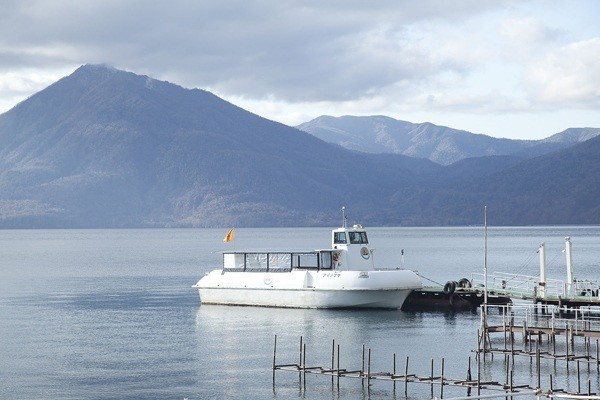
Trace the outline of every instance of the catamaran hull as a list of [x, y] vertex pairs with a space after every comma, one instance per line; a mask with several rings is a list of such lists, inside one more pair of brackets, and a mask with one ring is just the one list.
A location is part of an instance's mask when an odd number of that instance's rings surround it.
[[412, 290], [421, 287], [421, 280], [411, 271], [398, 270], [392, 271], [375, 271], [363, 272], [357, 271], [325, 272], [296, 271], [280, 273], [239, 273], [216, 270], [200, 280], [195, 286], [198, 289], [202, 304], [215, 304], [299, 308], [376, 308], [397, 309], [401, 307]]
[[367, 291], [329, 291], [310, 290], [252, 289], [207, 289], [199, 289], [202, 304], [244, 305], [253, 306], [296, 308], [377, 308], [396, 309], [401, 308], [411, 290]]

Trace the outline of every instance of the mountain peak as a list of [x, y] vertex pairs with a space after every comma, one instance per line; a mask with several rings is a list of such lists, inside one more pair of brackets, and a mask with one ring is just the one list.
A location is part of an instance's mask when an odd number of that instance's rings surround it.
[[99, 64], [85, 64], [76, 69], [73, 73], [74, 74], [75, 74], [79, 72], [110, 72], [114, 73], [119, 72], [125, 72], [123, 71], [118, 69], [111, 65], [105, 63], [101, 63]]

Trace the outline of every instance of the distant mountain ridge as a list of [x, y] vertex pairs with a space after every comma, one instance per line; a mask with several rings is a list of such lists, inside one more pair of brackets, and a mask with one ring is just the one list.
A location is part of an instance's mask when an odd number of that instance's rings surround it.
[[345, 116], [341, 117], [321, 116], [305, 123], [298, 125], [297, 128], [307, 132], [327, 142], [337, 144], [348, 149], [372, 153], [391, 153], [426, 158], [443, 165], [448, 165], [465, 158], [499, 155], [517, 155], [528, 158], [558, 150], [600, 135], [600, 128], [571, 128], [542, 140], [517, 140], [496, 138], [428, 123], [412, 123], [383, 116]]
[[494, 224], [600, 224], [598, 204], [600, 181], [600, 136], [584, 143], [533, 158], [517, 155], [475, 157], [444, 166], [427, 159], [394, 154], [377, 154], [353, 151], [325, 142], [305, 132], [252, 114], [203, 90], [186, 88], [101, 65], [85, 65], [0, 116], [0, 228], [5, 228], [307, 226], [338, 225], [340, 206], [347, 206], [349, 222], [371, 225], [480, 225], [483, 205], [489, 206]]

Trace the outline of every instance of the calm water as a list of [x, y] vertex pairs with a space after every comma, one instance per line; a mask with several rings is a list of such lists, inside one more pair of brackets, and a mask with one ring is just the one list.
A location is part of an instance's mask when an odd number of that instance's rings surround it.
[[[362, 343], [373, 350], [372, 370], [392, 371], [392, 353], [397, 353], [399, 370], [403, 368], [405, 356], [410, 356], [410, 372], [427, 375], [432, 357], [438, 371], [441, 357], [446, 358], [446, 377], [465, 378], [470, 351], [476, 347], [477, 314], [409, 313], [398, 311], [368, 311], [289, 310], [245, 307], [201, 306], [196, 291], [190, 287], [206, 272], [219, 265], [222, 256], [214, 251], [234, 248], [221, 242], [226, 230], [13, 230], [0, 232], [0, 399], [93, 399], [150, 398], [181, 399], [231, 398], [272, 399], [405, 398], [402, 384], [395, 393], [390, 382], [375, 382], [368, 391], [358, 381], [342, 378], [340, 390], [333, 390], [328, 377], [308, 376], [306, 391], [300, 390], [297, 374], [278, 372], [274, 389], [271, 378], [273, 339], [278, 334], [278, 363], [296, 362], [300, 335], [306, 339], [308, 365], [329, 365], [332, 339], [341, 345], [341, 366], [348, 369], [360, 369]], [[470, 276], [471, 272], [481, 272], [483, 263], [483, 236], [481, 228], [380, 228], [368, 230], [379, 266], [405, 266], [438, 283]], [[600, 279], [600, 227], [548, 227], [540, 228], [489, 228], [488, 270], [538, 274], [537, 246], [545, 240], [549, 278], [565, 278], [564, 236], [572, 236], [576, 278]], [[310, 250], [329, 246], [329, 229], [237, 229], [235, 250], [249, 249]], [[562, 387], [575, 387], [573, 367], [568, 375], [559, 362], [557, 368], [544, 364], [544, 375], [557, 374]], [[516, 376], [528, 381], [536, 372], [528, 359], [516, 359]], [[503, 365], [501, 359], [482, 366], [484, 375], [501, 379]], [[409, 398], [426, 398], [431, 395], [428, 385], [410, 385]], [[600, 386], [595, 369], [583, 376], [590, 379], [594, 389]], [[465, 391], [445, 388], [445, 397], [464, 395]]]

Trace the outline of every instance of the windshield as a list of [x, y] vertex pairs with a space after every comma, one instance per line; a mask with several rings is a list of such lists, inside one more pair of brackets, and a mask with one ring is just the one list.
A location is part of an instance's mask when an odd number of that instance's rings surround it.
[[367, 236], [366, 232], [362, 231], [358, 232], [349, 232], [350, 243], [353, 244], [368, 244]]

